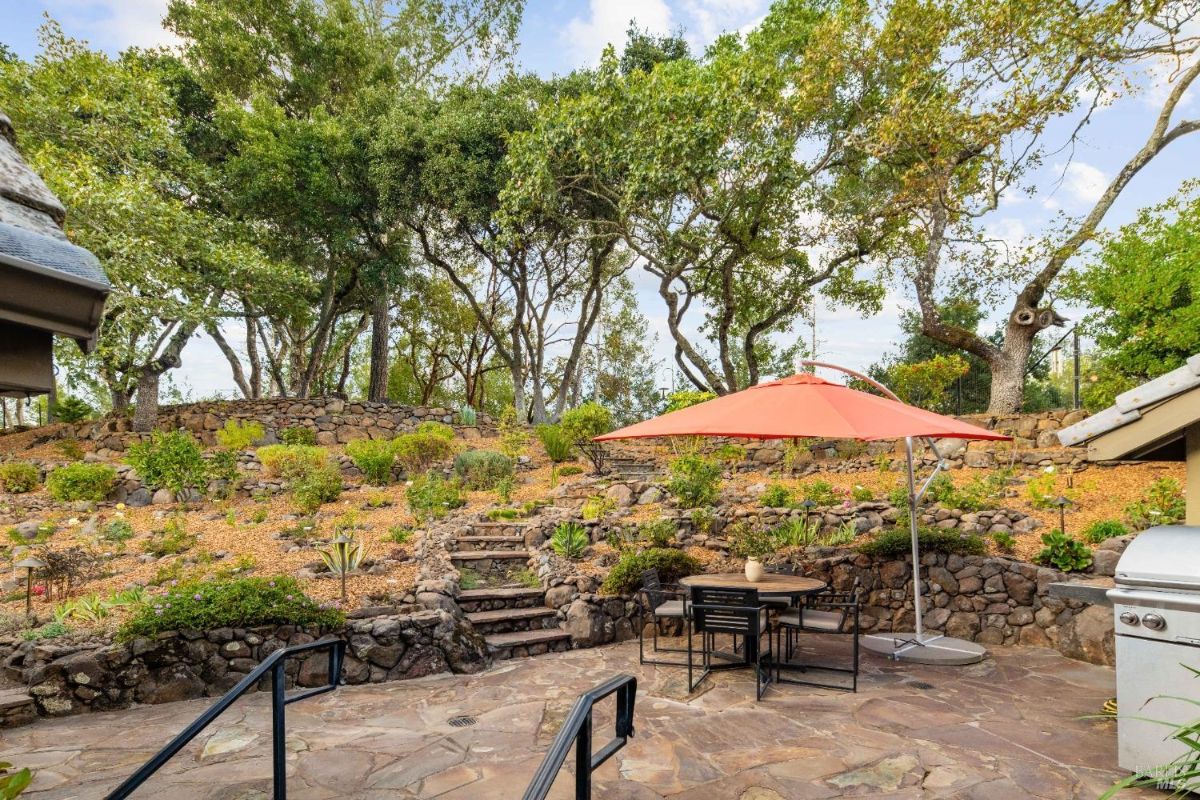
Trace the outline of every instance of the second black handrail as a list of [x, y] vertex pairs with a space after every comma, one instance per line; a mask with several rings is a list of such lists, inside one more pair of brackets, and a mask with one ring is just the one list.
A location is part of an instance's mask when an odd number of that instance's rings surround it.
[[[576, 701], [523, 796], [523, 800], [545, 800], [572, 746], [576, 748], [575, 793], [576, 800], [591, 800], [591, 773], [624, 747], [634, 732], [633, 720], [637, 683], [632, 675], [618, 675], [582, 694]], [[617, 693], [616, 704], [615, 737], [596, 753], [592, 753], [592, 712], [596, 702]]]
[[[284, 707], [296, 701], [334, 690], [340, 684], [346, 644], [342, 639], [328, 639], [276, 650], [119, 786], [106, 796], [106, 800], [122, 800], [129, 796], [214, 720], [271, 671], [273, 768], [273, 800], [286, 800], [286, 740]], [[285, 691], [285, 663], [288, 658], [299, 653], [329, 647], [328, 683], [323, 686], [307, 689], [287, 695]]]

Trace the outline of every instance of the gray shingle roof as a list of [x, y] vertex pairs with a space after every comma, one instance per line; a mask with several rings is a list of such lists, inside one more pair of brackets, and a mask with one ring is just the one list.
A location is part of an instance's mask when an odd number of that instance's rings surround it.
[[1200, 353], [1189, 358], [1185, 365], [1117, 396], [1114, 405], [1078, 423], [1058, 431], [1058, 437], [1063, 446], [1075, 446], [1140, 419], [1143, 411], [1157, 405], [1170, 398], [1200, 386]]

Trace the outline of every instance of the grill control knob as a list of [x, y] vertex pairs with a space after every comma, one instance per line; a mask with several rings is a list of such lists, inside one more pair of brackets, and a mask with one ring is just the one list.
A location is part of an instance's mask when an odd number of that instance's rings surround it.
[[1150, 613], [1143, 616], [1142, 621], [1146, 628], [1157, 631], [1164, 629], [1166, 626], [1166, 622], [1164, 618], [1157, 614]]
[[1124, 611], [1119, 616], [1119, 620], [1123, 623], [1132, 626], [1137, 626], [1139, 623], [1139, 619], [1136, 613], [1129, 611]]

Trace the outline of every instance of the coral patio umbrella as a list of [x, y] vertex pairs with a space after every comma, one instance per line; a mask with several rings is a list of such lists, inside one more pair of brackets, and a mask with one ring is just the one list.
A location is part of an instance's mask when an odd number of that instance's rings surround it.
[[[960, 664], [978, 662], [986, 652], [979, 645], [938, 635], [926, 636], [923, 630], [916, 508], [919, 499], [943, 465], [933, 440], [939, 438], [1006, 440], [1011, 438], [946, 416], [903, 404], [887, 389], [867, 377], [841, 367], [817, 362], [804, 362], [810, 365], [836, 368], [872, 385], [889, 396], [872, 395], [804, 373], [752, 387], [596, 437], [597, 441], [674, 436], [720, 436], [763, 439], [812, 437], [866, 440], [906, 439], [914, 584], [915, 633], [879, 634], [862, 638], [865, 647], [894, 657], [923, 663]], [[922, 438], [939, 458], [933, 472], [918, 489], [915, 480], [912, 439]]]

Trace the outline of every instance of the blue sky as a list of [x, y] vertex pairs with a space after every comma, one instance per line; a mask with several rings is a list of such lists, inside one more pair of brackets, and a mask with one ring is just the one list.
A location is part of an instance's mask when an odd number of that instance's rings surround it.
[[[741, 31], [755, 25], [768, 10], [769, 0], [528, 0], [518, 56], [521, 68], [545, 75], [595, 63], [607, 42], [620, 43], [631, 20], [654, 32], [682, 30], [696, 52], [725, 30]], [[1049, 161], [1038, 176], [1039, 193], [1033, 198], [1011, 197], [986, 221], [991, 233], [1014, 244], [1047, 229], [1059, 214], [1078, 215], [1087, 210], [1106, 184], [1143, 142], [1156, 113], [1152, 102], [1164, 93], [1166, 69], [1152, 68], [1131, 78], [1146, 89], [1141, 97], [1126, 98], [1098, 113], [1074, 152]], [[58, 20], [68, 34], [112, 53], [131, 45], [171, 44], [171, 36], [158, 24], [167, 0], [0, 0], [4, 22], [0, 40], [27, 59], [37, 54], [36, 32], [46, 12]], [[864, 368], [895, 343], [900, 310], [912, 304], [907, 292], [901, 287], [890, 292], [882, 313], [865, 321], [850, 311], [818, 306], [819, 356], [851, 367]], [[1107, 218], [1106, 228], [1130, 221], [1139, 209], [1170, 197], [1185, 179], [1200, 177], [1200, 134], [1180, 139], [1139, 174]], [[211, 341], [199, 340], [189, 345], [178, 377], [197, 397], [235, 391], [225, 361]], [[663, 361], [660, 383], [668, 383], [669, 344], [659, 301], [649, 282], [639, 271], [637, 281], [642, 310], [659, 332], [659, 356]], [[1181, 112], [1190, 118], [1196, 116], [1200, 102], [1193, 96], [1186, 99]], [[807, 341], [811, 334], [806, 326], [795, 333]], [[1079, 310], [1066, 309], [1067, 316], [1076, 316]]]

